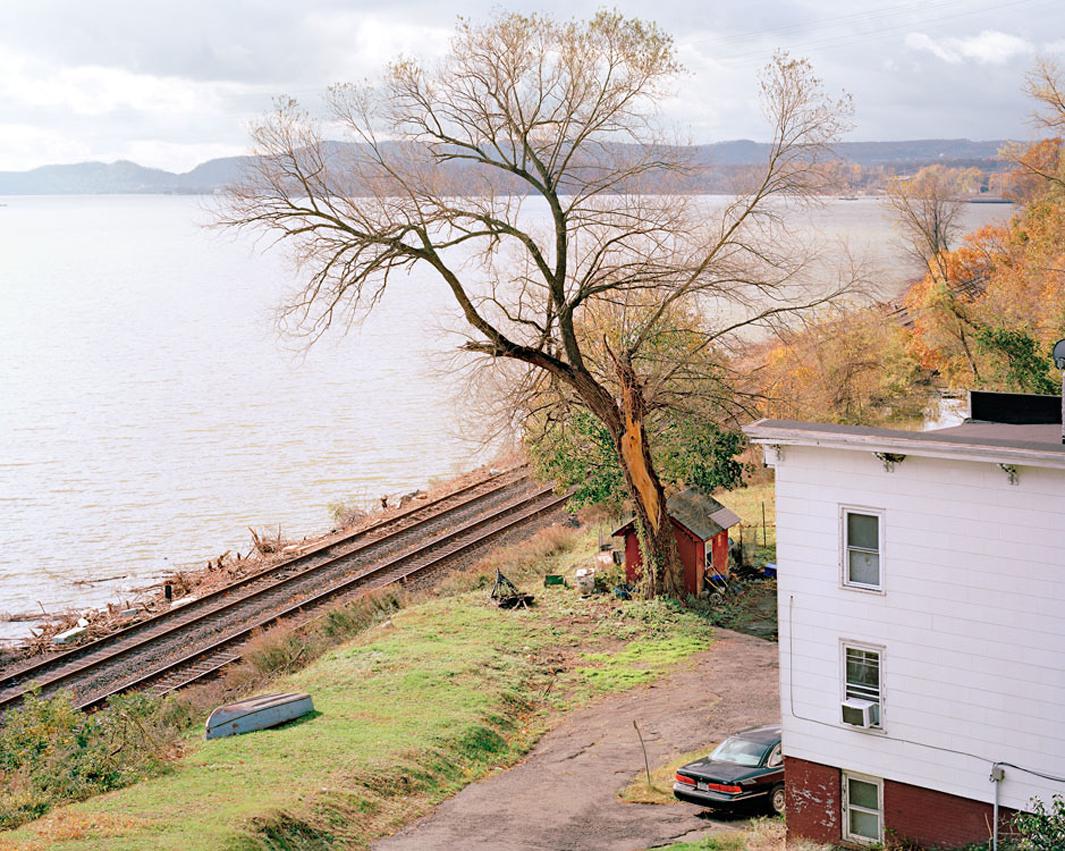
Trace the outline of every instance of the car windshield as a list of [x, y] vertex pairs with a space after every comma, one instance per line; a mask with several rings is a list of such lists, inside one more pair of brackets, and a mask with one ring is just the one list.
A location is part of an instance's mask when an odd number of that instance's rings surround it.
[[750, 767], [756, 767], [760, 765], [765, 754], [768, 749], [764, 743], [753, 742], [736, 737], [730, 737], [720, 744], [709, 757], [713, 760], [728, 762]]

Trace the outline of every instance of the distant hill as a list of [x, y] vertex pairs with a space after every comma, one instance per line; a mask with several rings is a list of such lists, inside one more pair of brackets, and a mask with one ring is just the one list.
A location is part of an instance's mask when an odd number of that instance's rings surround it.
[[[843, 142], [832, 146], [842, 160], [865, 166], [894, 165], [915, 163], [928, 164], [937, 162], [953, 164], [972, 161], [999, 162], [999, 153], [1006, 140], [974, 141], [966, 139], [929, 139], [899, 141]], [[722, 165], [749, 165], [764, 162], [769, 150], [769, 145], [748, 140], [736, 140], [696, 146], [697, 156], [704, 162]]]
[[[145, 167], [128, 161], [110, 163], [92, 162], [64, 165], [50, 165], [23, 172], [0, 172], [0, 195], [97, 194], [210, 194], [237, 180], [254, 158], [243, 156], [210, 160], [183, 174]], [[960, 166], [976, 165], [989, 170], [998, 170], [1005, 167], [998, 154], [1004, 140], [983, 141], [953, 140], [917, 140], [890, 142], [843, 142], [834, 147], [840, 159], [863, 167], [905, 172], [933, 163]], [[693, 146], [693, 160], [707, 168], [706, 174], [693, 189], [715, 191], [725, 186], [720, 178], [735, 170], [764, 162], [770, 145], [747, 140], [736, 140]], [[331, 143], [337, 148], [343, 148], [346, 143]]]
[[160, 169], [145, 167], [129, 161], [117, 161], [113, 163], [90, 162], [66, 165], [50, 165], [23, 172], [0, 172], [0, 195], [99, 194], [209, 194], [222, 188], [238, 179], [252, 157], [231, 157], [211, 160], [199, 165], [190, 172], [179, 174]]

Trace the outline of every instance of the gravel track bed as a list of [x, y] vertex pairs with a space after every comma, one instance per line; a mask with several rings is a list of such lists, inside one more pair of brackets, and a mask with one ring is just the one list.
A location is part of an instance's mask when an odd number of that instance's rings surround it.
[[[267, 590], [230, 611], [209, 610], [203, 618], [115, 659], [108, 659], [102, 651], [100, 664], [62, 686], [73, 691], [79, 702], [120, 687], [136, 676], [164, 666], [202, 647], [271, 617], [284, 607], [294, 605], [336, 583], [368, 571], [373, 567], [424, 545], [431, 539], [448, 534], [457, 526], [483, 518], [506, 505], [510, 505], [500, 517], [511, 516], [529, 508], [526, 497], [538, 488], [531, 484], [522, 484], [481, 501], [461, 520], [452, 515], [433, 525], [431, 533], [424, 524], [403, 537], [401, 542], [392, 540], [370, 548], [312, 573], [298, 575], [281, 584]], [[361, 591], [387, 584], [409, 567], [404, 564], [361, 585]], [[486, 530], [482, 527], [462, 534], [451, 541], [441, 543], [439, 549], [474, 538]], [[429, 560], [432, 555], [423, 555], [411, 564]], [[549, 494], [539, 498], [545, 503], [555, 497]], [[46, 684], [42, 690], [45, 694], [51, 690]], [[83, 664], [85, 658], [72, 664]]]
[[[135, 626], [126, 633], [86, 646], [85, 651], [49, 664], [50, 659], [41, 660], [31, 673], [9, 684], [0, 693], [0, 699], [19, 693], [34, 679], [60, 675], [91, 661], [104, 660], [116, 650], [134, 645], [163, 628], [210, 614], [255, 590], [268, 588], [281, 582], [276, 591], [263, 594], [259, 599], [269, 599], [268, 607], [277, 608], [278, 599], [293, 600], [308, 593], [310, 589], [336, 581], [338, 577], [359, 571], [410, 549], [420, 542], [447, 532], [520, 497], [524, 497], [538, 489], [537, 485], [520, 475], [505, 478], [502, 491], [493, 492], [500, 484], [499, 480], [487, 482], [449, 502], [445, 502], [373, 528], [354, 542], [341, 540], [303, 560], [296, 566], [277, 565], [250, 582], [244, 582], [231, 593], [225, 593], [173, 610], [158, 622], [146, 623], [139, 629]], [[223, 613], [216, 620], [227, 622], [230, 613]], [[470, 503], [454, 509], [456, 503], [473, 499]], [[394, 537], [381, 541], [391, 532], [399, 532]], [[332, 558], [340, 560], [323, 568]], [[140, 658], [140, 651], [134, 651], [136, 658]]]
[[[540, 530], [564, 520], [569, 516], [564, 506], [558, 506], [551, 510], [540, 513], [506, 532], [494, 535], [490, 539], [458, 555], [445, 559], [439, 564], [420, 571], [404, 581], [404, 587], [411, 590], [430, 590], [446, 577], [470, 568], [483, 558], [488, 551], [496, 547], [511, 545], [527, 539]], [[240, 641], [195, 658], [179, 668], [167, 672], [146, 684], [139, 685], [158, 695], [173, 691], [198, 680], [206, 668], [212, 668], [207, 677], [218, 671], [215, 662], [227, 664], [240, 656], [244, 643]], [[407, 570], [409, 566], [400, 566], [394, 570], [374, 577], [352, 589], [330, 597], [328, 606], [341, 604], [355, 599], [371, 590], [383, 587], [395, 581], [397, 576]], [[299, 625], [313, 620], [321, 615], [317, 606], [285, 618], [286, 624]], [[99, 696], [104, 696], [107, 692], [100, 692]]]

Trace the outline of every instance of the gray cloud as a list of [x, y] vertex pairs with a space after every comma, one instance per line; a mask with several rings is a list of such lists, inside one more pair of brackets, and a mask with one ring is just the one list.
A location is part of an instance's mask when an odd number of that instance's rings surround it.
[[[340, 0], [228, 0], [146, 3], [141, 0], [8, 0], [0, 6], [0, 169], [26, 168], [50, 162], [126, 158], [161, 167], [184, 169], [207, 157], [245, 151], [248, 124], [268, 108], [275, 94], [293, 94], [313, 105], [328, 83], [374, 76], [395, 53], [430, 54], [442, 50], [456, 14], [482, 19], [499, 7], [497, 1], [465, 0], [456, 5], [412, 0], [344, 2]], [[757, 72], [777, 47], [810, 57], [829, 88], [853, 93], [857, 109], [854, 139], [1026, 136], [1029, 107], [1021, 91], [1024, 73], [1038, 52], [1065, 52], [1065, 8], [1056, 0], [1006, 0], [993, 8], [987, 0], [900, 2], [860, 10], [840, 0], [773, 0], [759, 4], [729, 0], [714, 3], [623, 1], [617, 4], [623, 12], [652, 18], [675, 35], [681, 57], [692, 72], [679, 81], [675, 96], [662, 105], [667, 119], [695, 141], [762, 137], [765, 128], [755, 98]], [[547, 0], [518, 6], [565, 16], [593, 14], [599, 2]]]

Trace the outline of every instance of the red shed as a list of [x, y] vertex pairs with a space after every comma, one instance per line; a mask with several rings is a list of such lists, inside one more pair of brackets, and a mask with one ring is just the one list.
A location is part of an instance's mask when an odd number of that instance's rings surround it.
[[[704, 576], [707, 571], [728, 575], [728, 529], [741, 521], [738, 516], [711, 497], [689, 488], [668, 498], [667, 507], [673, 526], [681, 561], [685, 570], [685, 584], [689, 593], [696, 595], [703, 593]], [[631, 519], [611, 534], [625, 539], [625, 560], [627, 581], [631, 583], [638, 580], [642, 561], [634, 521]], [[709, 558], [706, 550], [709, 542]]]

